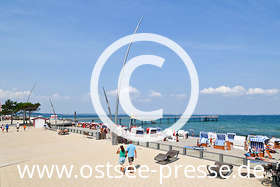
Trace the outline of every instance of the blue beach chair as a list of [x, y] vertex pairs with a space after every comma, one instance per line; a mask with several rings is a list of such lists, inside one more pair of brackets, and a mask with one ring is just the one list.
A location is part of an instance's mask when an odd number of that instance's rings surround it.
[[236, 133], [227, 133], [227, 137], [229, 142], [230, 142], [233, 146], [234, 138], [236, 135]]
[[207, 147], [209, 143], [208, 134], [207, 132], [200, 132], [200, 134], [199, 145], [197, 146], [200, 146]]
[[225, 150], [225, 146], [226, 134], [217, 134], [217, 138], [214, 145], [214, 148], [217, 149]]
[[250, 146], [249, 148], [252, 155], [252, 156], [263, 157], [264, 157], [265, 147], [264, 148], [265, 143], [268, 139], [267, 137], [263, 136], [252, 136], [254, 137], [250, 137]]

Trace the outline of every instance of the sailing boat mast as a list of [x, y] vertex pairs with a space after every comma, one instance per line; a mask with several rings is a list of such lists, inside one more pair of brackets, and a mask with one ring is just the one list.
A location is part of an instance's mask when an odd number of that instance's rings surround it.
[[53, 113], [55, 115], [56, 115], [53, 104], [51, 98], [49, 98], [49, 99]]
[[51, 98], [49, 98], [49, 99], [51, 106], [55, 119], [55, 126], [57, 123], [57, 116], [55, 112], [53, 104]]
[[[34, 89], [35, 89], [36, 83], [37, 82], [35, 82], [32, 88], [29, 93], [28, 98], [27, 96], [27, 101], [26, 102], [28, 103], [31, 97], [31, 95]], [[23, 113], [23, 123], [26, 124], [26, 110], [28, 109], [24, 108]], [[29, 119], [29, 120], [31, 124], [31, 119]]]
[[[118, 122], [118, 116], [119, 100], [119, 90], [117, 87], [117, 92], [116, 103], [115, 118], [115, 124], [119, 123]], [[127, 49], [126, 52], [123, 63], [123, 67], [124, 67], [127, 61], [128, 56], [130, 51], [131, 46], [133, 42], [132, 40], [129, 44]], [[135, 34], [138, 30], [143, 18], [143, 16], [142, 16], [139, 21], [135, 29], [133, 34]]]
[[28, 103], [31, 97], [31, 95], [36, 86], [36, 82], [35, 82], [31, 90], [30, 91], [29, 95], [28, 96], [27, 101]]
[[111, 119], [112, 119], [112, 115], [110, 106], [109, 101], [107, 97], [106, 91], [105, 90], [103, 86], [103, 88], [104, 96], [106, 101], [109, 114], [110, 118]]

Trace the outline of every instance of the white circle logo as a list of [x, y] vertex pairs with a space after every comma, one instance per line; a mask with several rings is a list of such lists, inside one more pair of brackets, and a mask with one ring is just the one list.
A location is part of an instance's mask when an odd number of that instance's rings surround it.
[[[175, 42], [161, 35], [149, 33], [141, 33], [137, 34], [134, 34], [123, 37], [113, 43], [105, 49], [98, 59], [95, 65], [92, 73], [90, 89], [91, 89], [91, 100], [96, 112], [100, 119], [110, 130], [118, 135], [130, 140], [145, 142], [152, 142], [161, 140], [166, 137], [166, 133], [171, 129], [176, 131], [183, 127], [192, 115], [196, 107], [199, 95], [199, 82], [196, 69], [191, 59], [184, 49]], [[125, 130], [116, 124], [108, 117], [101, 104], [99, 94], [99, 77], [106, 62], [112, 54], [122, 47], [132, 42], [140, 42], [138, 41], [155, 42], [167, 47], [176, 53], [184, 63], [189, 73], [191, 84], [191, 92], [188, 104], [181, 116], [172, 126], [160, 133], [155, 135], [143, 134], [139, 135]], [[155, 120], [163, 117], [163, 110], [161, 109], [147, 112], [136, 109], [130, 101], [129, 92], [129, 83], [130, 77], [135, 69], [140, 66], [146, 64], [153, 65], [161, 68], [164, 62], [164, 59], [160, 57], [152, 55], [143, 55], [132, 58], [130, 61], [128, 61], [121, 71], [119, 78], [118, 85], [120, 105], [128, 115], [140, 120]]]

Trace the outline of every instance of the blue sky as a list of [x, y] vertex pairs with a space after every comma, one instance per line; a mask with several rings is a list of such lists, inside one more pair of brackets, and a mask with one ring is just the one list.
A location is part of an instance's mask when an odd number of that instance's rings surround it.
[[[0, 99], [2, 104], [8, 97], [19, 101], [26, 100], [29, 91], [36, 81], [36, 87], [31, 98], [32, 103], [38, 101], [42, 103], [41, 112], [51, 112], [48, 98], [52, 97], [57, 112], [64, 113], [94, 113], [89, 94], [91, 73], [97, 59], [105, 48], [118, 39], [132, 33], [140, 17], [145, 16], [138, 32], [156, 33], [167, 37], [175, 41], [185, 49], [192, 59], [198, 72], [200, 83], [200, 95], [195, 114], [280, 114], [280, 86], [279, 82], [280, 58], [280, 1], [246, 0], [177, 1], [157, 0], [130, 1], [126, 0], [114, 1], [102, 1], [46, 0], [42, 1], [32, 0], [24, 1], [2, 0], [0, 4]], [[188, 73], [180, 59], [170, 50], [157, 44], [146, 42], [133, 44], [129, 58], [145, 54], [154, 54], [165, 58], [165, 63], [162, 69], [150, 66], [144, 66], [136, 70], [131, 80], [131, 93], [135, 106], [144, 110], [151, 110], [163, 108], [165, 113], [182, 113], [187, 104], [190, 90]], [[125, 49], [121, 49], [111, 57], [102, 73], [100, 84], [108, 91], [110, 101], [113, 109], [115, 98], [114, 93], [120, 71]]]

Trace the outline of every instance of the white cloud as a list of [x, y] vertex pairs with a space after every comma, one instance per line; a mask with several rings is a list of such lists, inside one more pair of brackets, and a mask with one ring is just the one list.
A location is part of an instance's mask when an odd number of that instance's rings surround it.
[[153, 90], [151, 90], [151, 92], [149, 96], [152, 97], [160, 97], [163, 95], [161, 93]]
[[232, 87], [222, 86], [215, 88], [209, 87], [211, 88], [206, 88], [202, 90], [201, 91], [202, 94], [215, 94], [232, 95], [244, 95], [242, 94], [246, 93], [246, 89], [243, 87], [239, 85]]
[[56, 100], [68, 100], [72, 98], [69, 96], [63, 96], [58, 93], [55, 93], [47, 96], [45, 95], [35, 95], [30, 98], [33, 98], [33, 100], [49, 100], [49, 98]]
[[[121, 91], [129, 92], [130, 94], [139, 95], [140, 93], [140, 91], [134, 87], [129, 86], [131, 87], [127, 88], [126, 88], [123, 90]], [[109, 90], [107, 93], [107, 95], [112, 96], [116, 96], [117, 94], [117, 89], [113, 89], [115, 90]]]
[[0, 99], [16, 99], [14, 100], [20, 99], [27, 98], [30, 93], [30, 91], [25, 91], [9, 90], [4, 90], [0, 89]]
[[254, 88], [249, 88], [247, 92], [248, 95], [274, 95], [279, 93], [280, 91], [277, 89], [270, 89]]
[[[0, 99], [4, 100], [9, 99], [17, 101], [26, 101], [29, 95], [30, 95], [30, 91], [19, 91], [15, 88], [11, 90], [6, 90], [0, 89]], [[48, 102], [49, 98], [51, 98], [55, 100], [69, 100], [70, 98], [70, 96], [65, 96], [59, 94], [59, 93], [55, 93], [48, 96], [44, 95], [36, 95], [32, 94], [30, 100], [30, 101], [34, 101], [39, 102], [47, 100]]]
[[152, 101], [151, 98], [137, 98], [137, 100], [135, 100], [136, 102], [143, 103], [148, 103]]
[[116, 96], [117, 94], [117, 89], [113, 90], [109, 90], [107, 93], [107, 95], [112, 96]]
[[55, 93], [51, 95], [51, 98], [56, 99], [61, 99], [66, 100], [70, 99], [70, 96], [63, 96], [58, 93]]
[[181, 94], [173, 94], [169, 95], [172, 97], [176, 97], [178, 99], [184, 99], [188, 96], [187, 95], [183, 93]]
[[250, 88], [247, 90], [243, 87], [239, 85], [232, 87], [225, 86], [221, 86], [216, 88], [209, 87], [211, 88], [205, 88], [200, 91], [203, 94], [213, 94], [230, 95], [274, 95], [280, 93], [280, 90], [278, 89], [272, 89], [254, 88]]

